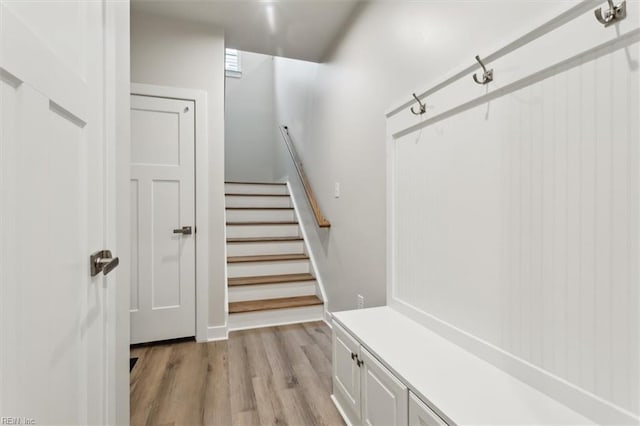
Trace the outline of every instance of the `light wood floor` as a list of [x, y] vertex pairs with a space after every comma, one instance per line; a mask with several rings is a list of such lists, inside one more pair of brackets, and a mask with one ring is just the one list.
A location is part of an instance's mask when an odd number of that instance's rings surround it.
[[230, 333], [228, 341], [206, 343], [182, 342], [133, 347], [130, 355], [140, 358], [130, 375], [131, 425], [295, 425], [345, 425], [330, 399], [331, 389], [331, 330], [322, 322], [308, 323], [235, 332]]

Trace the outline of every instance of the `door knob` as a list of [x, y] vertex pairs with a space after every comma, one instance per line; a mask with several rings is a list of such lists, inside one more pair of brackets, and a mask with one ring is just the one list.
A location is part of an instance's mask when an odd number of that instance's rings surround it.
[[175, 234], [191, 235], [192, 234], [192, 230], [191, 226], [183, 226], [182, 228], [174, 229], [173, 232]]
[[101, 271], [105, 276], [106, 275], [119, 265], [119, 258], [117, 257], [113, 258], [111, 251], [107, 250], [102, 250], [91, 254], [90, 259], [91, 277], [98, 275]]

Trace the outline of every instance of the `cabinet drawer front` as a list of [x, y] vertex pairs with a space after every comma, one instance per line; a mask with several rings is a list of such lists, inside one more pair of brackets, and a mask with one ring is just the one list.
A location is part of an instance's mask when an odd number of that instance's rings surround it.
[[409, 392], [409, 426], [449, 426], [440, 417], [423, 402], [411, 392]]
[[362, 420], [364, 425], [383, 426], [404, 426], [408, 424], [408, 388], [401, 382], [385, 367], [374, 358], [366, 349], [361, 349], [362, 361], [362, 385], [361, 389], [362, 399]]
[[333, 331], [333, 391], [335, 396], [341, 404], [345, 405], [344, 409], [350, 411], [349, 416], [360, 420], [361, 394], [361, 372], [356, 361], [360, 351], [360, 344], [345, 330], [334, 322]]

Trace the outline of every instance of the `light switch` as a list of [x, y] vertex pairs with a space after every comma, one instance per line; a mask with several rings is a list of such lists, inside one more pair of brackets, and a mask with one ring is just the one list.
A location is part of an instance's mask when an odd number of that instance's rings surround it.
[[340, 183], [338, 182], [336, 182], [334, 186], [334, 197], [336, 198], [340, 198]]

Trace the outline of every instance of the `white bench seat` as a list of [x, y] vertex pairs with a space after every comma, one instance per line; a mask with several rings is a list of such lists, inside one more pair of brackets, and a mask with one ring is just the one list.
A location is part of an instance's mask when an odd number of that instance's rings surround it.
[[333, 320], [344, 328], [416, 395], [450, 424], [500, 425], [586, 425], [595, 423], [548, 396], [445, 339], [390, 307], [373, 308], [333, 313]]

